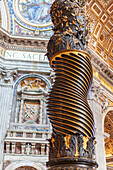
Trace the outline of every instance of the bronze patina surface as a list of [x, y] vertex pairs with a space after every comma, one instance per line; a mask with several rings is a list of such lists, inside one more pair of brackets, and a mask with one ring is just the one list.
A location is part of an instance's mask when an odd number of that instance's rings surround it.
[[48, 168], [52, 170], [62, 169], [70, 169], [81, 170], [85, 168], [85, 170], [89, 170], [94, 169], [97, 165], [95, 158], [95, 143], [94, 132], [95, 134], [94, 125], [94, 120], [93, 115], [87, 101], [87, 96], [92, 80], [92, 68], [90, 58], [86, 51], [87, 51], [88, 28], [88, 19], [85, 15], [85, 0], [55, 0], [51, 8], [51, 17], [54, 24], [54, 35], [50, 39], [47, 49], [48, 50], [47, 54], [48, 60], [49, 58], [51, 68], [55, 71], [55, 78], [54, 83], [49, 94], [47, 104], [48, 104], [47, 108], [49, 118], [53, 128], [53, 133], [51, 139], [49, 140], [50, 146]]

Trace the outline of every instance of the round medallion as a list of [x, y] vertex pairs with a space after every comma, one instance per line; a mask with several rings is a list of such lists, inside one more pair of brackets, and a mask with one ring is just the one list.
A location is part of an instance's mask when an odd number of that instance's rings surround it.
[[16, 7], [15, 11], [17, 15], [17, 16], [20, 20], [26, 24], [31, 26], [42, 27], [46, 27], [52, 25], [51, 21], [50, 12], [50, 8], [54, 0], [17, 0], [16, 3]]

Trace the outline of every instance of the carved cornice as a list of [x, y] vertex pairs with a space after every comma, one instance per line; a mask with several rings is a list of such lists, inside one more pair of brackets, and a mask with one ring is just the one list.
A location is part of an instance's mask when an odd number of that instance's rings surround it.
[[[13, 36], [11, 35], [1, 28], [0, 29], [0, 46], [4, 47], [7, 50], [29, 51], [33, 51], [37, 52], [42, 51], [46, 52], [47, 42], [48, 44], [48, 39], [44, 39], [32, 37], [23, 37]], [[113, 85], [113, 69], [96, 53], [90, 48], [90, 44], [88, 47], [88, 50], [90, 54], [92, 62], [93, 67], [98, 71], [100, 75], [112, 85]]]
[[91, 61], [93, 66], [98, 72], [100, 76], [101, 76], [106, 80], [112, 85], [113, 85], [113, 69], [99, 56], [98, 55], [98, 54], [93, 51], [89, 46], [88, 48], [88, 52], [89, 52], [91, 57]]
[[11, 35], [7, 32], [1, 28], [0, 29], [0, 45], [6, 49], [14, 50], [29, 51], [46, 51], [47, 43], [48, 43], [48, 39], [32, 37], [28, 37], [14, 36]]

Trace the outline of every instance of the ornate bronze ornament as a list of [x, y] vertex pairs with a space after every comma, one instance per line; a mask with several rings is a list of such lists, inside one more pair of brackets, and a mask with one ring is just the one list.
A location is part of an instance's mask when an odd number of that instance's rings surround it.
[[50, 15], [51, 13], [51, 18], [54, 25], [53, 31], [54, 29], [54, 35], [51, 37], [47, 47], [48, 51], [47, 55], [49, 59], [51, 58], [53, 54], [62, 50], [69, 49], [73, 49], [86, 50], [86, 46], [88, 42], [88, 36], [90, 31], [89, 26], [88, 28], [90, 22], [88, 22], [89, 18], [85, 16], [85, 0], [55, 0], [51, 8]]
[[51, 170], [70, 168], [75, 169], [79, 168], [81, 170], [85, 168], [88, 170], [95, 168], [97, 164], [94, 159], [95, 151], [94, 124], [94, 120], [93, 115], [87, 101], [87, 96], [92, 80], [92, 68], [90, 60], [90, 56], [87, 54], [86, 49], [88, 33], [88, 20], [85, 16], [85, 0], [55, 0], [51, 8], [51, 17], [55, 27], [53, 28], [54, 34], [49, 41], [47, 49], [48, 49], [47, 56], [50, 61], [50, 65], [53, 69], [55, 73], [55, 80], [49, 95], [47, 103], [48, 105], [48, 114], [53, 128], [53, 132], [52, 136], [50, 140], [50, 149], [49, 160], [48, 165]]

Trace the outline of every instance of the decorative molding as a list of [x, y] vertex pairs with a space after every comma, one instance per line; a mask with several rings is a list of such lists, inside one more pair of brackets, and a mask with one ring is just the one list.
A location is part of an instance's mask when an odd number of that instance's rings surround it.
[[103, 113], [106, 109], [107, 111], [107, 109], [110, 104], [110, 102], [109, 102], [107, 97], [103, 99], [105, 100], [102, 101], [102, 111]]
[[[48, 43], [48, 39], [40, 38], [36, 38], [32, 37], [32, 38], [25, 37], [13, 36], [8, 33], [2, 29], [0, 27], [0, 45], [6, 49], [6, 50], [9, 49], [15, 50], [32, 51], [32, 50], [35, 51], [46, 51], [47, 43]], [[38, 46], [38, 50], [37, 48]]]
[[39, 170], [47, 170], [47, 168], [41, 163], [37, 163], [30, 161], [17, 161], [12, 163], [8, 166], [7, 166], [5, 170], [9, 170], [18, 168], [22, 166], [29, 166], [35, 168]]
[[8, 84], [13, 84], [16, 80], [18, 76], [18, 68], [8, 69], [6, 67], [2, 67], [1, 69], [0, 67], [0, 83], [1, 83], [5, 84], [3, 83]]
[[[13, 36], [9, 34], [5, 31], [3, 31], [0, 27], [0, 45], [6, 49], [6, 50], [25, 51], [42, 52], [46, 52], [46, 48], [48, 41], [48, 39], [35, 38], [21, 37]], [[95, 51], [91, 49], [89, 45], [88, 50], [89, 54], [90, 52], [93, 67], [98, 71], [100, 75], [112, 85], [113, 85], [113, 69], [96, 53], [93, 52]]]
[[104, 89], [101, 88], [101, 87], [97, 85], [93, 82], [92, 84], [90, 93], [88, 95], [88, 100], [94, 100], [98, 102], [100, 102], [103, 98], [103, 93]]
[[109, 66], [107, 62], [105, 62], [99, 55], [98, 57], [98, 53], [97, 55], [89, 46], [88, 48], [88, 52], [90, 53], [92, 65], [98, 72], [100, 76], [102, 76], [106, 81], [107, 79], [107, 83], [108, 81], [112, 86], [113, 84], [113, 71], [112, 67]]
[[104, 88], [101, 87], [101, 82], [99, 85], [95, 84], [95, 82], [92, 83], [90, 94], [89, 92], [88, 97], [89, 102], [90, 100], [94, 100], [99, 103], [100, 103], [102, 110], [102, 112], [105, 112], [110, 104], [110, 100], [109, 102], [107, 95], [106, 97], [104, 93]]

